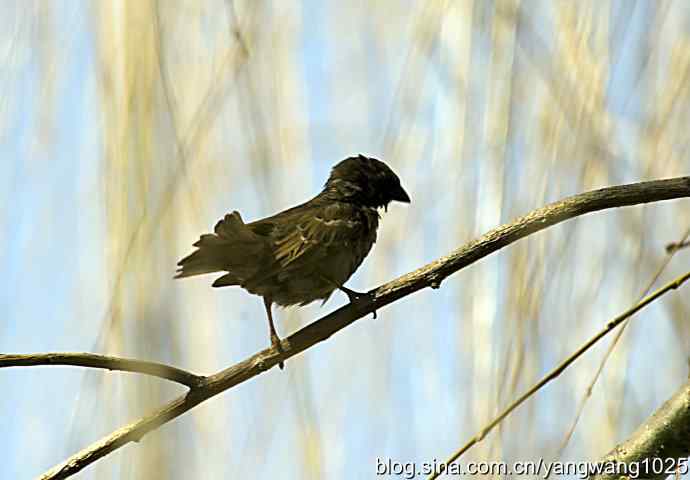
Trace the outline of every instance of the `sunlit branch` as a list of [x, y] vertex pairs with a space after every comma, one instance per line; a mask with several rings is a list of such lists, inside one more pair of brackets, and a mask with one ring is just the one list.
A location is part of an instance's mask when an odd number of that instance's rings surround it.
[[155, 411], [119, 429], [69, 458], [66, 462], [53, 468], [39, 478], [44, 479], [56, 479], [68, 477], [122, 446], [134, 441], [139, 441], [144, 435], [188, 411], [198, 404], [255, 376], [324, 340], [368, 314], [413, 293], [428, 287], [439, 288], [443, 280], [452, 274], [518, 240], [548, 227], [585, 214], [606, 209], [680, 198], [690, 197], [690, 177], [652, 181], [604, 188], [572, 196], [538, 209], [510, 223], [497, 227], [483, 236], [424, 266], [370, 291], [368, 295], [325, 316], [281, 341], [282, 354], [273, 348], [261, 351], [239, 363], [206, 378], [198, 386]]
[[461, 448], [454, 453], [436, 472], [429, 476], [429, 480], [436, 479], [452, 463], [476, 444], [483, 440], [485, 436], [506, 418], [516, 409], [548, 383], [555, 379], [573, 363], [599, 341], [634, 314], [671, 290], [679, 288], [683, 283], [690, 279], [690, 271], [684, 275], [674, 280], [645, 298], [634, 306], [614, 319], [607, 323], [606, 327], [596, 334], [528, 390], [485, 426]]

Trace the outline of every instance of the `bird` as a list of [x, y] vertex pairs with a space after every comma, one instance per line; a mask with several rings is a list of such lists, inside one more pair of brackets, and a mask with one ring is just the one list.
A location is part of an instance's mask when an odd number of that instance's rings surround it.
[[323, 189], [308, 201], [263, 219], [245, 223], [238, 211], [233, 211], [216, 223], [213, 233], [203, 234], [193, 246], [197, 249], [177, 262], [176, 279], [211, 273], [224, 272], [212, 283], [213, 287], [239, 286], [248, 292], [262, 297], [268, 320], [271, 345], [282, 354], [281, 342], [273, 321], [272, 306], [303, 306], [318, 300], [326, 301], [337, 288], [347, 294], [349, 301], [354, 302], [366, 294], [349, 289], [344, 285], [369, 253], [376, 240], [381, 208], [387, 211], [388, 204], [394, 201], [410, 203], [410, 197], [401, 185], [399, 178], [385, 162], [359, 154], [342, 160], [333, 167]]

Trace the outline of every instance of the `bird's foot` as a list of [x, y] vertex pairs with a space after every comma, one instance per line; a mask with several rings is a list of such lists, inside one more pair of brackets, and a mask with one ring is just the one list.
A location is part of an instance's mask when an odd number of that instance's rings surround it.
[[[282, 348], [281, 341], [279, 337], [275, 334], [271, 334], [271, 343], [272, 347], [276, 349], [280, 354], [283, 354], [284, 352]], [[285, 362], [281, 361], [277, 364], [282, 371], [284, 368], [284, 363]]]
[[[368, 298], [373, 300], [374, 296], [370, 293], [366, 292], [359, 292], [355, 291], [343, 286], [337, 287], [342, 291], [348, 296], [350, 303], [355, 303], [360, 300]], [[377, 313], [375, 309], [372, 313], [373, 319], [377, 319]]]

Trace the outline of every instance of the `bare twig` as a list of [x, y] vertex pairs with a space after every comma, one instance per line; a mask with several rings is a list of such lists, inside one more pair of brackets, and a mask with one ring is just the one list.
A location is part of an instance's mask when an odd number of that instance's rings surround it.
[[46, 353], [42, 354], [0, 354], [0, 368], [27, 366], [47, 366], [52, 365], [75, 366], [140, 373], [165, 379], [194, 388], [200, 385], [205, 377], [171, 366], [155, 362], [146, 361], [87, 353]]
[[549, 382], [555, 379], [576, 360], [606, 335], [634, 314], [669, 291], [678, 288], [690, 278], [690, 271], [682, 276], [674, 280], [645, 298], [633, 307], [629, 309], [608, 323], [605, 328], [595, 335], [526, 392], [505, 409], [460, 449], [453, 454], [436, 472], [429, 476], [429, 480], [435, 479], [445, 471], [449, 465], [455, 461], [464, 453], [481, 440], [494, 428], [508, 416], [518, 407]]
[[159, 409], [119, 429], [71, 457], [64, 463], [55, 467], [40, 477], [45, 480], [66, 478], [129, 442], [138, 441], [147, 433], [181, 415], [200, 403], [271, 368], [281, 361], [287, 359], [328, 338], [357, 320], [399, 299], [427, 287], [438, 288], [446, 277], [507, 245], [531, 234], [574, 217], [605, 209], [686, 197], [690, 197], [690, 176], [604, 188], [576, 195], [538, 209], [510, 223], [497, 227], [478, 239], [468, 243], [451, 253], [373, 290], [366, 296], [325, 316], [281, 341], [282, 354], [274, 348], [264, 350], [231, 367], [205, 378], [198, 387], [168, 403]]
[[685, 248], [690, 247], [690, 241], [683, 241], [681, 242], [673, 243], [669, 243], [666, 247], [666, 252], [670, 254], [674, 253], [678, 250]]
[[[570, 428], [566, 434], [557, 453], [557, 457], [562, 454], [574, 433], [575, 429], [584, 410], [585, 405], [591, 396], [595, 385], [600, 377], [609, 358], [617, 346], [619, 341], [626, 329], [628, 324], [626, 322], [616, 334], [603, 357], [595, 374], [579, 404], [576, 415]], [[670, 262], [677, 249], [675, 248], [671, 249], [667, 246], [667, 255], [639, 297], [638, 302], [648, 294], [667, 266]], [[679, 242], [668, 245], [684, 244], [690, 235], [690, 230], [688, 228]]]

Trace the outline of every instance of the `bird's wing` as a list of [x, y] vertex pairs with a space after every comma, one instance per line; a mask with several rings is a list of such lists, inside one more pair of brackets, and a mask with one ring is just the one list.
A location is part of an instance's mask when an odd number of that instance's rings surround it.
[[271, 235], [274, 248], [274, 256], [281, 268], [286, 268], [298, 259], [306, 261], [318, 261], [329, 255], [329, 246], [340, 248], [352, 248], [356, 242], [366, 234], [368, 226], [366, 220], [356, 211], [356, 207], [350, 204], [338, 202], [307, 209], [286, 221], [277, 223]]

